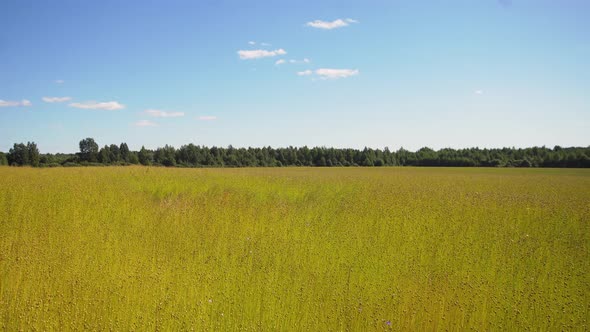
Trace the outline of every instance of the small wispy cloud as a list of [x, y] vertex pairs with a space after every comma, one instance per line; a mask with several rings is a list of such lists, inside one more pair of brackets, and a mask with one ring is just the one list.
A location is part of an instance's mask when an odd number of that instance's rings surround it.
[[78, 103], [72, 103], [68, 106], [81, 109], [104, 110], [112, 111], [116, 110], [120, 110], [125, 108], [125, 105], [123, 105], [116, 101], [105, 102], [87, 101], [88, 102]]
[[328, 30], [345, 27], [353, 23], [358, 23], [358, 20], [350, 19], [351, 18], [348, 18], [344, 19], [337, 19], [333, 21], [327, 21], [317, 20], [309, 22], [306, 23], [306, 26], [315, 28]]
[[289, 63], [294, 64], [306, 64], [312, 62], [307, 58], [305, 58], [301, 60], [291, 59], [290, 58]]
[[320, 78], [321, 79], [336, 79], [345, 78], [358, 75], [360, 70], [356, 69], [336, 69], [320, 68], [315, 71], [315, 72]]
[[476, 90], [473, 92], [477, 95], [481, 95], [484, 94], [484, 91], [482, 90]]
[[27, 107], [32, 105], [32, 103], [28, 100], [24, 99], [20, 101], [9, 101], [1, 100], [0, 98], [0, 107]]
[[138, 127], [154, 127], [158, 126], [157, 123], [153, 122], [149, 120], [139, 120], [141, 121], [137, 121], [134, 125]]
[[257, 44], [261, 45], [262, 46], [271, 46], [271, 44], [266, 42], [258, 42], [258, 43], [255, 41], [249, 41], [248, 44], [252, 46], [256, 45]]
[[295, 64], [307, 64], [311, 62], [308, 58], [305, 58], [301, 60], [293, 59], [286, 60], [284, 59], [277, 60], [275, 63], [275, 65], [286, 64], [284, 63]]
[[273, 57], [279, 55], [284, 55], [288, 53], [284, 50], [283, 48], [271, 51], [259, 49], [260, 50], [240, 50], [237, 52], [240, 58], [241, 59], [245, 60], [252, 59], [256, 59], [268, 57]]
[[58, 84], [62, 84], [66, 81], [59, 79], [57, 80], [55, 80], [54, 83]]
[[42, 97], [42, 99], [44, 102], [51, 103], [59, 103], [69, 101], [73, 98], [69, 97]]
[[202, 121], [210, 121], [217, 120], [217, 117], [215, 116], [199, 116], [198, 119]]
[[305, 71], [301, 71], [297, 72], [297, 75], [300, 76], [309, 76], [313, 74], [313, 71], [311, 70], [303, 70]]
[[155, 117], [167, 118], [176, 117], [181, 117], [185, 115], [185, 113], [183, 112], [168, 112], [160, 110], [154, 109], [149, 109], [144, 111], [144, 113], [150, 116]]

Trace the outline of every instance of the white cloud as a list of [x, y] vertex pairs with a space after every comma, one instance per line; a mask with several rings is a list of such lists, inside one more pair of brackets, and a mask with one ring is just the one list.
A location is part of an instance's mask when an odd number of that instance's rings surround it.
[[0, 107], [19, 107], [23, 106], [24, 107], [30, 106], [33, 104], [28, 100], [24, 99], [20, 101], [9, 101], [1, 100], [0, 98]]
[[267, 57], [273, 57], [279, 55], [284, 55], [288, 53], [283, 49], [278, 49], [273, 51], [263, 50], [240, 50], [237, 52], [241, 60], [242, 59], [257, 59]]
[[66, 81], [60, 79], [58, 80], [53, 81], [57, 84], [62, 84]]
[[482, 90], [477, 90], [473, 92], [478, 95], [481, 95], [485, 92]]
[[358, 21], [353, 19], [348, 18], [344, 20], [342, 19], [337, 19], [333, 21], [329, 22], [329, 21], [316, 20], [311, 22], [307, 22], [306, 25], [307, 26], [320, 29], [324, 29], [328, 30], [345, 27], [349, 25], [351, 23], [358, 23]]
[[5, 101], [0, 99], [0, 107], [8, 107], [19, 106], [20, 104], [20, 102], [16, 101]]
[[169, 112], [153, 109], [148, 109], [143, 112], [153, 117], [160, 117], [164, 118], [175, 117], [181, 117], [185, 115], [185, 113], [183, 112]]
[[212, 121], [217, 119], [217, 117], [215, 116], [199, 116], [198, 119], [202, 121]]
[[306, 63], [306, 64], [312, 62], [307, 58], [305, 58], [301, 60], [292, 59], [288, 61], [293, 64], [297, 64]]
[[135, 123], [135, 126], [140, 127], [154, 127], [158, 126], [157, 124], [151, 121], [147, 120], [140, 120]]
[[42, 100], [48, 103], [59, 103], [69, 101], [73, 98], [70, 97], [43, 97]]
[[320, 68], [322, 69], [318, 69], [314, 72], [322, 79], [334, 79], [345, 78], [358, 75], [359, 74], [359, 70], [355, 69], [334, 69]]
[[300, 76], [308, 76], [313, 74], [314, 73], [310, 70], [304, 70], [306, 71], [301, 71], [297, 72], [297, 75]]
[[276, 61], [275, 64], [276, 65], [278, 65], [286, 63], [287, 62], [283, 59], [280, 59]]
[[[262, 46], [271, 46], [271, 44], [269, 43], [263, 42], [259, 42], [258, 44]], [[257, 44], [258, 43], [255, 41], [249, 41], [248, 44], [253, 46]]]
[[68, 105], [71, 107], [83, 109], [104, 110], [114, 111], [115, 110], [125, 109], [125, 105], [119, 104], [121, 103], [114, 101], [106, 102], [86, 101], [88, 102], [78, 103], [72, 103]]

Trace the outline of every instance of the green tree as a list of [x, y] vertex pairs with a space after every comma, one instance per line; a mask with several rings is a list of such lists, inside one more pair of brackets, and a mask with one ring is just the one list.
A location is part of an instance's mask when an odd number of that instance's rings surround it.
[[8, 165], [8, 160], [6, 154], [2, 152], [0, 152], [0, 166], [3, 166]]
[[164, 166], [176, 166], [176, 161], [175, 157], [176, 151], [174, 147], [167, 145], [166, 145], [162, 148], [158, 148], [155, 153], [154, 156], [154, 162], [155, 162]]
[[129, 163], [132, 164], [139, 164], [138, 153], [133, 151], [129, 153]]
[[109, 146], [106, 145], [102, 148], [101, 148], [98, 154], [98, 161], [101, 163], [106, 164], [110, 163], [110, 151]]
[[152, 155], [143, 145], [142, 147], [138, 154], [139, 163], [140, 163], [143, 165], [151, 165], [152, 163]]
[[366, 148], [362, 151], [361, 158], [361, 165], [364, 166], [374, 166], [375, 155], [373, 151], [372, 150], [365, 147]]
[[29, 163], [34, 167], [38, 167], [40, 163], [40, 153], [35, 142], [28, 142], [27, 145], [27, 152]]
[[113, 144], [112, 143], [109, 147], [109, 151], [110, 153], [109, 158], [111, 162], [112, 163], [116, 163], [120, 161], [121, 161], [119, 148], [117, 145]]
[[8, 161], [10, 165], [21, 166], [25, 165], [29, 165], [29, 156], [28, 152], [27, 147], [25, 144], [21, 143], [17, 144], [18, 143], [14, 143], [13, 148], [10, 149], [8, 157]]
[[88, 138], [81, 140], [79, 143], [80, 152], [79, 156], [82, 161], [95, 162], [97, 161], [97, 158], [99, 149], [98, 145], [94, 140], [93, 138]]
[[127, 163], [130, 161], [130, 151], [126, 143], [121, 143], [119, 149], [121, 161], [123, 161]]

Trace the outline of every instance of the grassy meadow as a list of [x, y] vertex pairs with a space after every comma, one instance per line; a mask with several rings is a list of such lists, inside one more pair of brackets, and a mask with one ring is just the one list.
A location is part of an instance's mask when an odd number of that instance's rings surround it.
[[249, 330], [280, 331], [455, 330], [588, 330], [590, 317], [590, 170], [565, 169], [401, 168], [313, 168], [181, 169], [134, 167], [33, 169], [0, 167], [0, 330]]

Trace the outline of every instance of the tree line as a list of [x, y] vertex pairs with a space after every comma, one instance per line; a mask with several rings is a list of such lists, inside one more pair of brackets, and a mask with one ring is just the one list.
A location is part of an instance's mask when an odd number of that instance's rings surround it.
[[126, 143], [106, 145], [100, 148], [93, 138], [85, 138], [78, 143], [80, 152], [73, 154], [41, 154], [35, 142], [15, 143], [8, 153], [0, 153], [0, 165], [22, 166], [27, 165], [35, 167], [125, 165], [135, 164], [174, 167], [258, 167], [311, 166], [328, 167], [337, 166], [428, 166], [483, 167], [561, 167], [584, 168], [590, 167], [590, 147], [571, 147], [563, 148], [557, 145], [553, 149], [544, 147], [485, 149], [476, 148], [435, 150], [425, 147], [413, 152], [402, 148], [396, 151], [391, 151], [387, 148], [381, 149], [366, 148], [362, 149], [315, 147], [258, 148], [210, 147], [191, 144], [184, 145], [177, 149], [168, 145], [152, 150], [143, 147], [138, 151], [131, 151]]

